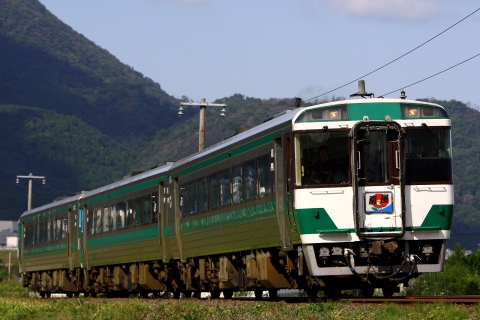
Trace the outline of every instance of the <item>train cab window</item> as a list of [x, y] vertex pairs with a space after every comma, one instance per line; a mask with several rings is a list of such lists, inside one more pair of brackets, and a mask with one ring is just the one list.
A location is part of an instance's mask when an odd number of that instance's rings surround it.
[[219, 174], [220, 184], [220, 201], [221, 206], [223, 206], [230, 205], [231, 201], [230, 177], [230, 176], [228, 171], [224, 171]]
[[207, 179], [205, 178], [198, 180], [198, 187], [199, 195], [198, 193], [199, 199], [199, 211], [202, 212], [206, 211], [208, 210], [208, 206], [207, 187]]
[[208, 178], [208, 187], [209, 207], [211, 209], [215, 209], [219, 207], [219, 188], [218, 177], [216, 174], [209, 177]]
[[246, 197], [247, 201], [249, 199], [256, 198], [258, 193], [257, 190], [257, 174], [256, 161], [252, 161], [245, 164], [245, 189]]
[[110, 222], [111, 218], [110, 215], [110, 211], [108, 207], [105, 207], [103, 211], [103, 232], [108, 232], [110, 229]]
[[297, 134], [295, 136], [295, 182], [297, 186], [312, 185], [323, 187], [328, 187], [332, 185], [344, 185], [350, 183], [349, 146], [348, 131], [331, 131], [323, 130]]
[[258, 175], [259, 193], [260, 197], [266, 196], [271, 194], [271, 184], [270, 165], [270, 161], [269, 156], [261, 157], [258, 161]]
[[118, 212], [117, 214], [116, 206], [115, 205], [111, 205], [110, 208], [110, 230], [114, 231], [115, 230], [117, 229], [117, 223], [118, 217], [117, 219]]
[[151, 223], [152, 214], [151, 201], [151, 195], [146, 195], [148, 196], [143, 197], [143, 220], [145, 224], [147, 224]]
[[437, 128], [425, 126], [422, 129], [414, 128], [406, 130], [405, 148], [406, 160], [406, 166], [405, 173], [406, 179], [406, 184], [425, 183], [452, 183], [451, 137], [451, 130], [448, 128]]
[[95, 233], [97, 234], [102, 233], [102, 209], [98, 209], [96, 210], [95, 221]]
[[125, 227], [126, 215], [126, 203], [124, 202], [120, 202], [122, 203], [118, 203], [116, 207], [117, 209], [118, 217], [117, 215], [118, 219], [117, 226], [118, 224], [118, 229], [121, 229]]

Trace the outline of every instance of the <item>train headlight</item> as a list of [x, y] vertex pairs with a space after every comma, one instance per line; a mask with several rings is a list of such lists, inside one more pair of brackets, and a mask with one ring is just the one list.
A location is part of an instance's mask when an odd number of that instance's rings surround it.
[[428, 257], [433, 254], [433, 249], [432, 245], [428, 244], [425, 244], [422, 248], [422, 254], [426, 257]]
[[343, 255], [343, 251], [341, 247], [333, 247], [332, 250], [332, 255]]
[[325, 247], [321, 247], [323, 248], [320, 248], [319, 253], [319, 257], [323, 259], [327, 259], [330, 255], [330, 251], [329, 248]]
[[419, 109], [415, 107], [410, 107], [412, 108], [407, 108], [407, 117], [411, 118], [415, 118], [419, 116]]
[[329, 110], [329, 119], [339, 119], [340, 117], [340, 111], [338, 110]]

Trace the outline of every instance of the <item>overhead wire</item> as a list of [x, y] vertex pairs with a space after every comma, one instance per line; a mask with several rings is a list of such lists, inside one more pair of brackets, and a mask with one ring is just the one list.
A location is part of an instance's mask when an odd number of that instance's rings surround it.
[[416, 50], [443, 34], [454, 27], [468, 18], [480, 10], [480, 7], [474, 11], [463, 18], [457, 22], [433, 37], [414, 48], [391, 61], [372, 71], [347, 83], [343, 85], [331, 90], [316, 96], [304, 101], [304, 103], [330, 93], [342, 88], [353, 83], [374, 73], [395, 62]]
[[415, 82], [408, 85], [392, 91], [388, 93], [381, 95], [382, 97], [386, 95], [388, 95], [403, 89], [407, 88], [424, 81], [428, 79], [432, 78], [438, 75], [456, 67], [464, 63], [477, 57], [478, 56], [480, 56], [480, 53], [479, 53], [467, 59], [448, 68], [434, 74], [421, 80]]

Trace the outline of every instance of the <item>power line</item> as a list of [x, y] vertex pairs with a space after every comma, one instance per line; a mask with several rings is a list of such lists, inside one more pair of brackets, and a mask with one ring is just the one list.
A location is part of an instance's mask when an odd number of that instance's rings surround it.
[[411, 50], [407, 52], [395, 59], [372, 71], [347, 83], [343, 85], [329, 91], [316, 96], [307, 100], [304, 101], [306, 102], [315, 99], [319, 97], [335, 91], [353, 83], [378, 71], [407, 55], [423, 46], [441, 35], [457, 25], [480, 10], [480, 8], [479, 8], [474, 11], [454, 24], [428, 40]]
[[408, 85], [392, 91], [388, 93], [382, 95], [380, 96], [385, 96], [398, 91], [409, 87], [419, 83], [436, 76], [447, 71], [456, 67], [466, 62], [475, 58], [480, 55], [480, 53], [479, 53], [455, 65], [436, 73], [435, 74], [421, 80], [420, 80]]

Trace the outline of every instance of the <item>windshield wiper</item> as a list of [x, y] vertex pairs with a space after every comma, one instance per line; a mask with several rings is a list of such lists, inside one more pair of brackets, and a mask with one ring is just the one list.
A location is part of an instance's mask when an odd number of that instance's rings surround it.
[[440, 139], [426, 123], [422, 123], [421, 125], [428, 130], [428, 131], [437, 141], [440, 145], [440, 149], [443, 150], [445, 150], [444, 144], [443, 140]]

